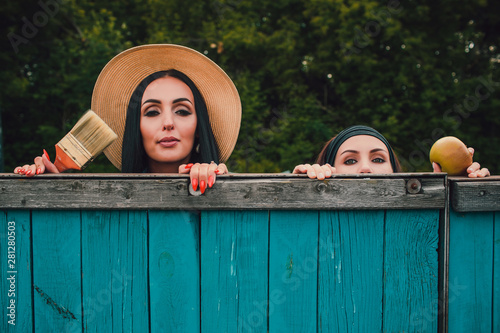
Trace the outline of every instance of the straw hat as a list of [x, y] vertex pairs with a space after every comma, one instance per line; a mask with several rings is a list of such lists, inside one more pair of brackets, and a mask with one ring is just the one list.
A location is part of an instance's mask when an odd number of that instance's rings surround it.
[[241, 104], [238, 92], [232, 81], [220, 67], [204, 55], [192, 49], [178, 45], [166, 44], [155, 44], [135, 47], [122, 52], [109, 61], [100, 74], [95, 85], [92, 97], [91, 109], [96, 113], [114, 130], [118, 137], [104, 152], [107, 157], [117, 168], [121, 170], [122, 144], [127, 110], [130, 99], [134, 91], [143, 79], [156, 72], [172, 69], [178, 70], [188, 76], [195, 84], [203, 97], [207, 107], [211, 127], [218, 147], [219, 159], [221, 163], [226, 161], [232, 152], [237, 141], [241, 120]]

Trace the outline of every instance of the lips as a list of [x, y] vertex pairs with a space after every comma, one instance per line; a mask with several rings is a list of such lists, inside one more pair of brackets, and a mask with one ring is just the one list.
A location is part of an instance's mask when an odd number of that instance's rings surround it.
[[168, 148], [170, 147], [174, 147], [180, 140], [175, 137], [171, 137], [173, 136], [169, 137], [165, 137], [161, 139], [158, 143], [160, 146]]

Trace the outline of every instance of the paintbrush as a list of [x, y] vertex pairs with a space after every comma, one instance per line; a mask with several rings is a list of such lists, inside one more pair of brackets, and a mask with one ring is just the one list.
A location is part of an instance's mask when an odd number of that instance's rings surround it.
[[115, 140], [117, 139], [116, 133], [95, 113], [91, 109], [82, 116], [69, 133], [60, 140], [56, 145], [56, 158], [54, 164], [60, 172], [70, 169], [81, 170]]

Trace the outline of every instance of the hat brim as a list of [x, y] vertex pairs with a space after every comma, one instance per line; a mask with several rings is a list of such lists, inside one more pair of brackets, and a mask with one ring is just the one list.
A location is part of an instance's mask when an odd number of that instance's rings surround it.
[[221, 163], [226, 162], [233, 150], [238, 137], [241, 121], [241, 101], [235, 85], [225, 72], [216, 64], [206, 56], [192, 49], [182, 46], [170, 44], [154, 44], [135, 47], [122, 52], [109, 61], [100, 74], [97, 80], [93, 91], [91, 109], [103, 119], [118, 135], [118, 139], [105, 149], [104, 153], [114, 166], [121, 170], [122, 146], [128, 104], [133, 93], [142, 80], [153, 73], [174, 69], [186, 74], [194, 83], [200, 92], [206, 104], [211, 126], [218, 148], [219, 159]]

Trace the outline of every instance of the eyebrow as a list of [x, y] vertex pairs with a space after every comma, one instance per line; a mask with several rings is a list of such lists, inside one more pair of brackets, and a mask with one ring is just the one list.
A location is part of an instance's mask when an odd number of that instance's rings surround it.
[[[187, 98], [178, 98], [173, 101], [174, 104], [177, 103], [185, 101], [190, 102], [188, 103], [193, 104], [193, 102]], [[161, 101], [156, 99], [147, 99], [142, 105], [146, 104], [147, 103], [152, 103], [161, 104]]]
[[343, 151], [340, 155], [342, 155], [348, 153], [359, 153], [359, 151], [353, 150], [347, 150]]
[[[375, 148], [370, 151], [370, 153], [380, 152], [380, 151], [384, 152], [388, 152], [385, 149], [381, 148]], [[347, 150], [343, 151], [340, 155], [342, 155], [346, 153], [354, 153], [359, 154], [359, 151], [355, 150]]]
[[376, 148], [372, 150], [371, 149], [370, 153], [381, 152], [379, 151], [384, 152], [386, 152], [387, 154], [388, 151], [382, 148]]
[[142, 105], [143, 105], [147, 103], [152, 103], [161, 104], [161, 101], [154, 99], [149, 99], [145, 101]]
[[177, 98], [179, 99], [175, 99], [173, 102], [174, 104], [177, 103], [181, 102], [186, 101], [192, 104], [193, 104], [193, 102], [187, 98]]

